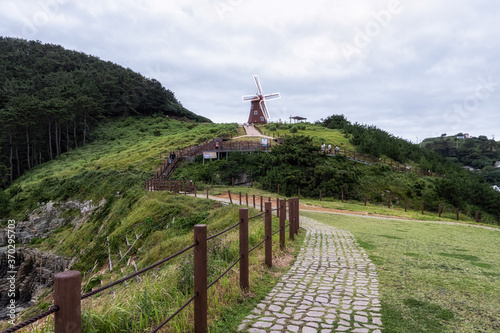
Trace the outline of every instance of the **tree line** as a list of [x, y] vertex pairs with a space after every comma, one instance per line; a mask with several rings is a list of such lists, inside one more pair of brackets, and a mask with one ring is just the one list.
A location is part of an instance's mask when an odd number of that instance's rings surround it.
[[7, 186], [23, 173], [39, 164], [53, 159], [71, 149], [84, 145], [89, 142], [91, 132], [95, 125], [109, 117], [126, 117], [136, 115], [150, 115], [157, 114], [201, 122], [211, 122], [207, 118], [197, 115], [183, 107], [172, 91], [164, 88], [158, 80], [146, 78], [128, 68], [76, 51], [66, 50], [62, 46], [0, 36], [0, 187]]

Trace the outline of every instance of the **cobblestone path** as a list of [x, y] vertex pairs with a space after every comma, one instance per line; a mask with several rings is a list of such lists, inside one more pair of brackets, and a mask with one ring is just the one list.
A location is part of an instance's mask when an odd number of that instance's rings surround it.
[[354, 236], [350, 232], [325, 225], [308, 218], [300, 217], [301, 226], [306, 229], [306, 236], [296, 262], [267, 296], [243, 321], [238, 330], [242, 332], [322, 332], [343, 332], [380, 333], [382, 328], [377, 276], [374, 264], [369, 259], [366, 253], [357, 243]]

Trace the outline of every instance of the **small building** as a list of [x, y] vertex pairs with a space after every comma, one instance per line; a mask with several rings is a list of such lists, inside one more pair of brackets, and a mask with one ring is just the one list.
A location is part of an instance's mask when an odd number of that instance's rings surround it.
[[293, 116], [295, 117], [290, 116], [290, 123], [292, 123], [292, 120], [295, 120], [295, 123], [300, 122], [305, 122], [303, 121], [307, 120], [307, 118], [298, 116]]

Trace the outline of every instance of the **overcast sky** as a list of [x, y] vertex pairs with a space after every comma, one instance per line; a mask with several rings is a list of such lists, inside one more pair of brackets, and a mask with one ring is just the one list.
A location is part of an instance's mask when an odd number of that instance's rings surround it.
[[259, 74], [264, 93], [280, 92], [283, 98], [267, 102], [272, 121], [287, 120], [290, 115], [307, 117], [310, 122], [335, 114], [343, 114], [351, 121], [375, 126], [413, 142], [427, 137], [467, 132], [474, 136], [485, 135], [500, 140], [500, 84], [500, 30], [498, 26], [500, 2], [491, 0], [393, 0], [309, 0], [305, 1], [263, 0], [86, 0], [3, 0], [0, 4], [0, 35], [57, 44], [111, 61], [158, 80], [175, 94], [185, 107], [216, 122], [247, 122], [250, 104], [242, 102], [241, 96], [253, 94], [257, 91], [251, 75]]

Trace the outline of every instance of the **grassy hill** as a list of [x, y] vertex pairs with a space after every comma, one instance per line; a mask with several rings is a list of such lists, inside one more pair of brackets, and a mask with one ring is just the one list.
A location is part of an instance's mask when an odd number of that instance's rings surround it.
[[[217, 202], [160, 192], [149, 192], [144, 189], [144, 182], [170, 151], [193, 145], [223, 134], [238, 135], [237, 124], [190, 123], [158, 115], [111, 119], [101, 122], [91, 134], [92, 143], [64, 153], [52, 161], [37, 166], [23, 175], [4, 191], [0, 191], [0, 215], [3, 227], [8, 219], [25, 220], [30, 212], [49, 201], [58, 202], [73, 200], [103, 202], [102, 206], [94, 211], [84, 223], [75, 227], [70, 221], [81, 213], [77, 210], [64, 211], [68, 223], [40, 239], [33, 239], [29, 246], [78, 259], [73, 268], [82, 271], [85, 291], [134, 271], [124, 260], [120, 262], [119, 252], [126, 253], [126, 236], [131, 242], [140, 236], [133, 250], [136, 264], [140, 269], [189, 244], [192, 238], [190, 230], [195, 223], [207, 223], [211, 232], [227, 227], [237, 220], [237, 206], [221, 207]], [[371, 203], [385, 204], [389, 193], [400, 206], [404, 197], [410, 198], [410, 207], [418, 209], [421, 201], [434, 205], [440, 202], [454, 205], [442, 191], [454, 179], [452, 174], [443, 180], [395, 172], [386, 167], [366, 165], [340, 158], [329, 158], [316, 153], [322, 141], [361, 150], [353, 141], [354, 135], [338, 129], [331, 129], [319, 124], [307, 124], [293, 133], [283, 128], [284, 133], [297, 135], [271, 153], [255, 154], [231, 154], [227, 160], [213, 161], [204, 166], [198, 161], [183, 164], [174, 176], [196, 180], [200, 189], [218, 174], [222, 184], [231, 184], [231, 177], [254, 171], [255, 178], [264, 180], [266, 191], [276, 191], [276, 181], [282, 182], [282, 194], [294, 195], [299, 185], [308, 203], [326, 205], [339, 201], [340, 191], [345, 191], [346, 201], [359, 202], [366, 193]], [[144, 277], [142, 281], [115, 288], [115, 293], [84, 302], [84, 324], [86, 332], [109, 331], [141, 331], [151, 328], [181, 303], [189, 293], [190, 257], [183, 257], [177, 261]], [[228, 296], [219, 300], [214, 293], [211, 298], [213, 311], [211, 315], [213, 332], [222, 332], [229, 327], [234, 327], [256, 301], [239, 292], [233, 273], [217, 287], [228, 292]], [[213, 277], [237, 256], [236, 234], [230, 234], [222, 242], [215, 246], [212, 255]], [[260, 269], [261, 257], [255, 257], [253, 264], [254, 293], [259, 297], [264, 296], [285, 268], [267, 272]], [[179, 317], [171, 326], [172, 331], [183, 332], [190, 329], [190, 311]], [[47, 292], [28, 316], [48, 307], [50, 296]], [[473, 180], [464, 177], [464, 186], [482, 191], [480, 186], [472, 184]], [[108, 244], [114, 266], [112, 273], [107, 270]], [[261, 237], [261, 230], [253, 228], [252, 245]], [[325, 191], [322, 203], [317, 200], [317, 191], [321, 187]], [[477, 207], [477, 203], [466, 201], [470, 213]], [[290, 255], [299, 244], [293, 244], [293, 248], [286, 249], [283, 254]], [[485, 210], [483, 218], [494, 217]], [[309, 134], [310, 139], [299, 134]], [[363, 209], [359, 203], [356, 209]]]
[[147, 78], [132, 70], [81, 52], [65, 49], [61, 46], [13, 38], [0, 37], [0, 117], [0, 188], [10, 184], [27, 170], [57, 157], [73, 148], [80, 147], [92, 140], [89, 135], [98, 124], [109, 118], [121, 117], [125, 118], [131, 115], [162, 115], [174, 118], [200, 122], [211, 122], [207, 118], [197, 115], [183, 107], [172, 91], [165, 88], [157, 80]]
[[476, 137], [470, 137], [466, 138], [459, 132], [457, 135], [451, 136], [444, 135], [436, 138], [427, 138], [423, 140], [421, 145], [426, 148], [434, 151], [454, 163], [473, 168], [492, 185], [500, 185], [500, 168], [493, 167], [495, 163], [500, 160], [500, 143], [489, 139], [483, 135]]

